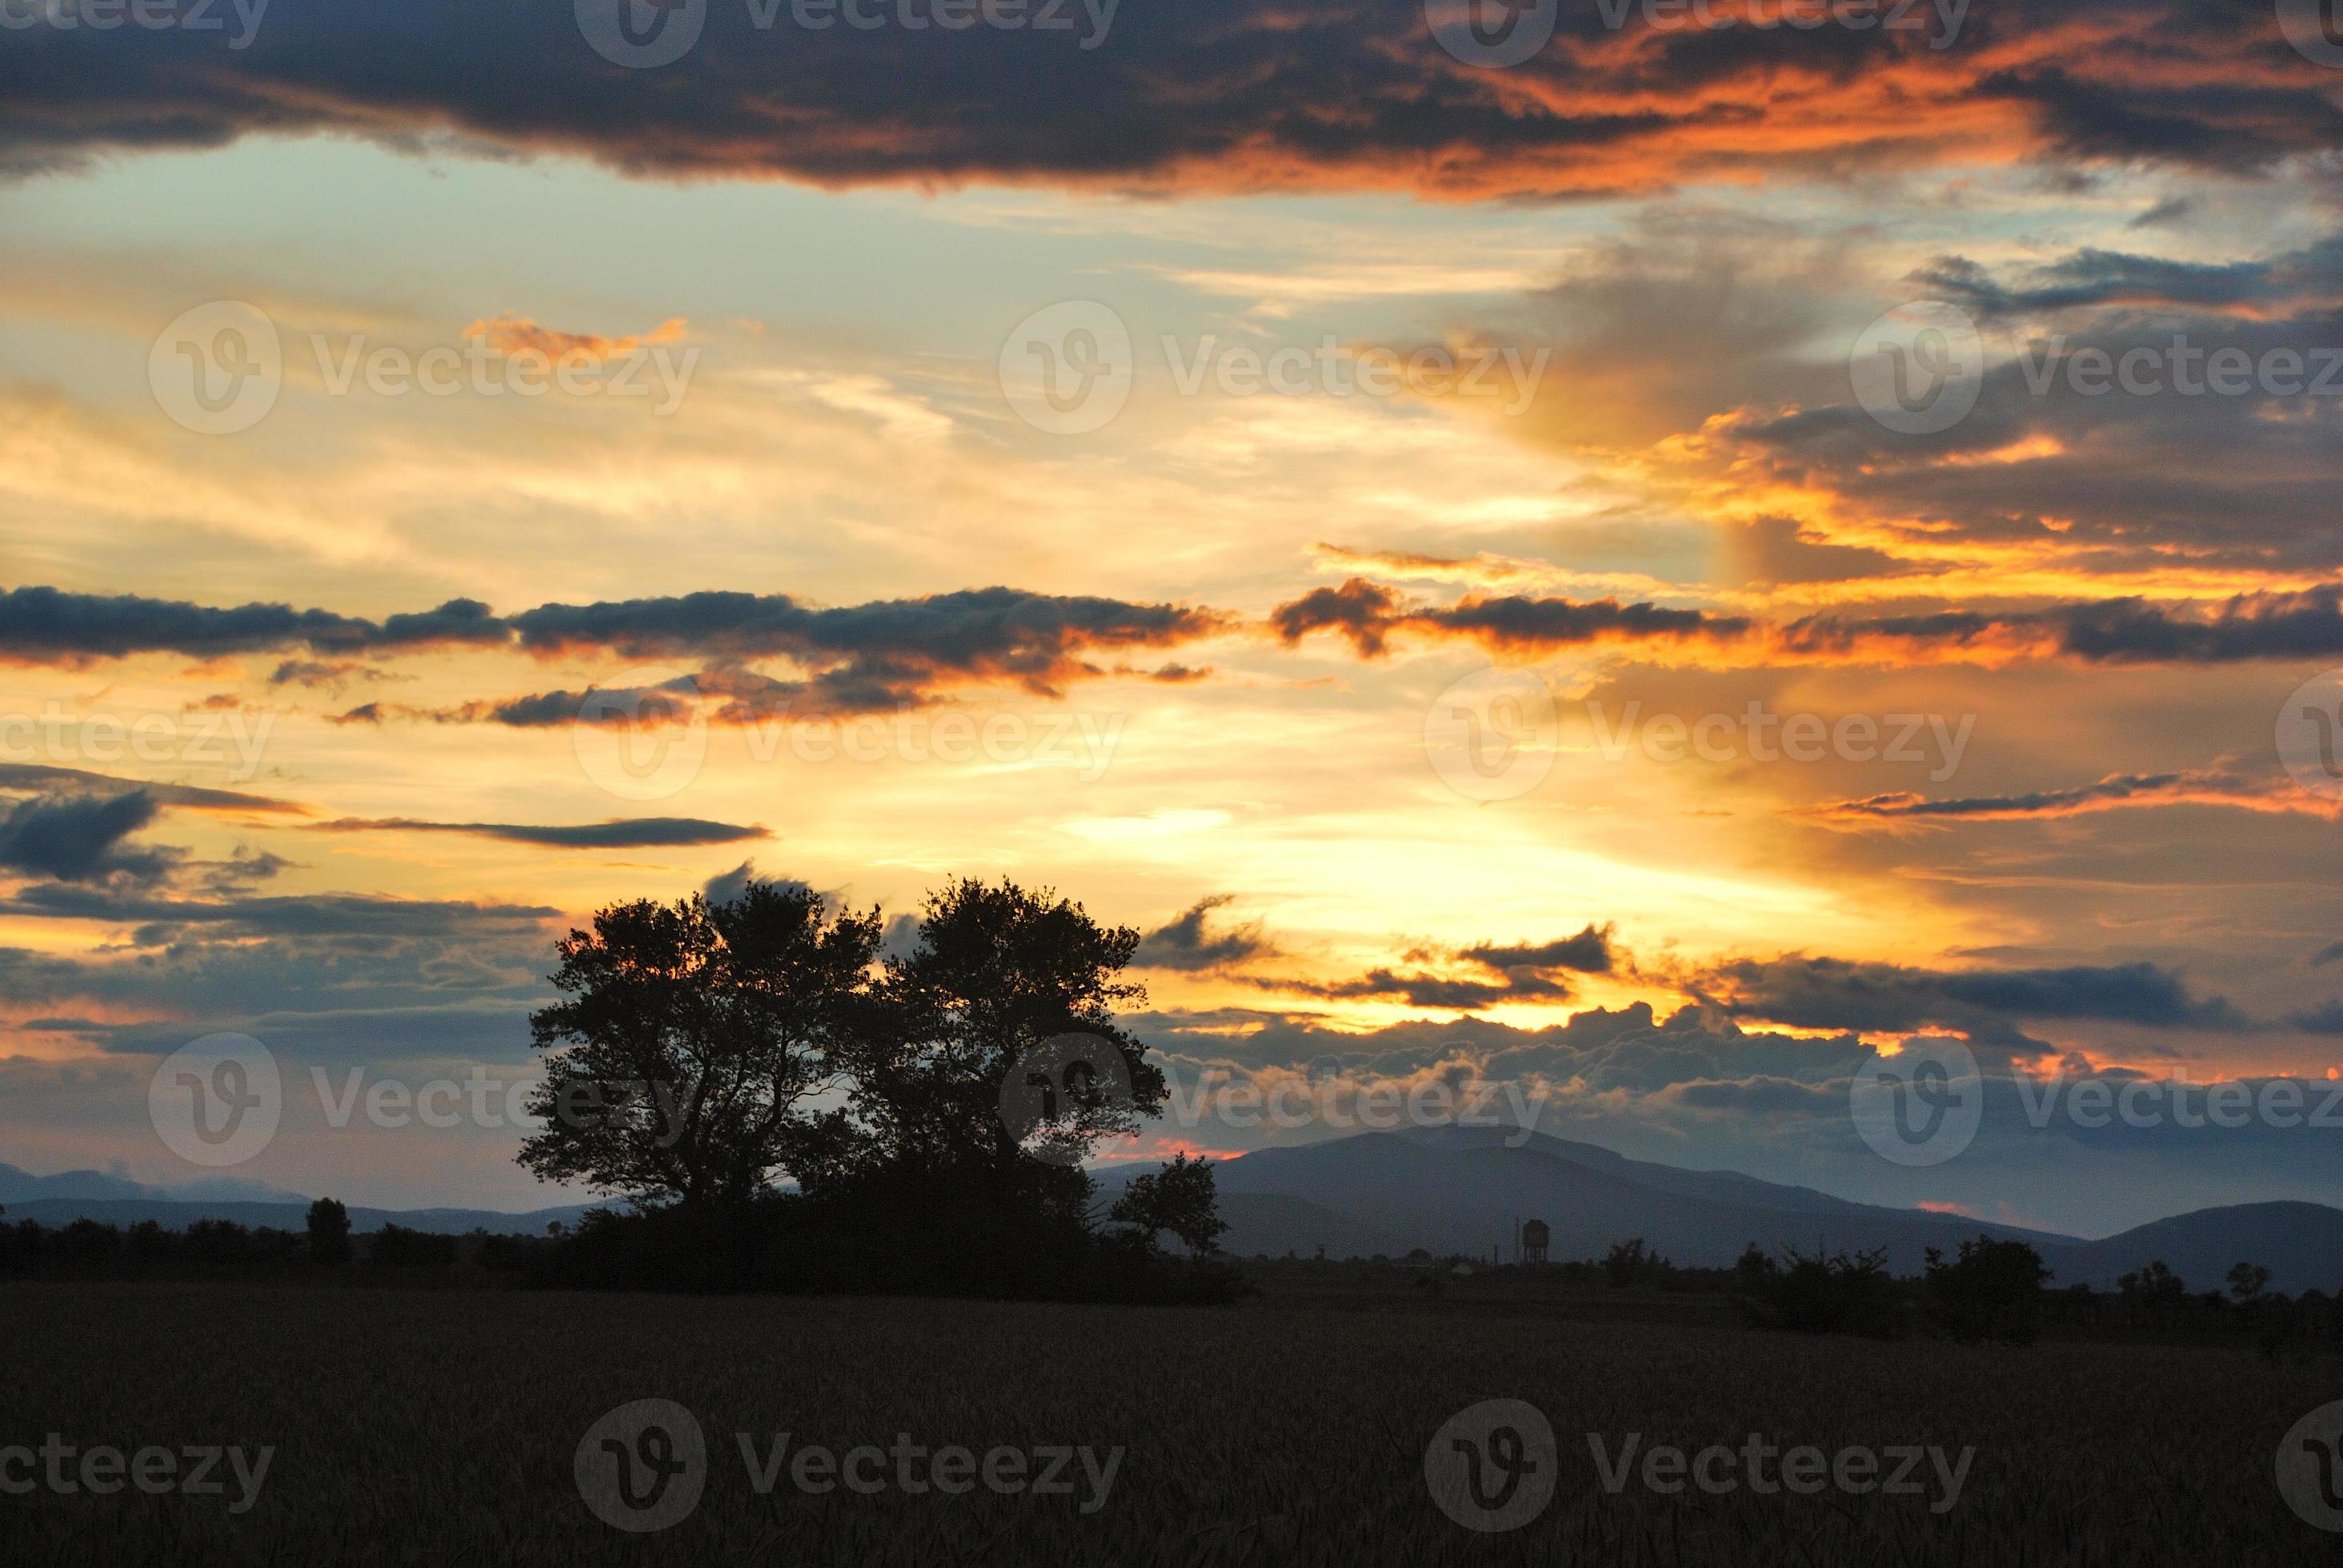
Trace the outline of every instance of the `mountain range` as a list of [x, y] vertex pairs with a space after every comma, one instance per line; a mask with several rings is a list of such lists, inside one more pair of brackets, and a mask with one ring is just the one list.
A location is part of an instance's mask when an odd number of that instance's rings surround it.
[[[2304, 1201], [2258, 1203], [2185, 1213], [2096, 1241], [1940, 1212], [1871, 1205], [1725, 1171], [1697, 1171], [1628, 1159], [1604, 1148], [1502, 1128], [1447, 1128], [1369, 1133], [1307, 1145], [1262, 1150], [1215, 1166], [1226, 1251], [1240, 1256], [1402, 1256], [1413, 1250], [1512, 1261], [1515, 1222], [1539, 1219], [1550, 1227], [1552, 1261], [1600, 1258], [1613, 1243], [1636, 1237], [1680, 1265], [1729, 1266], [1752, 1241], [1770, 1252], [1884, 1249], [1896, 1273], [1917, 1274], [1931, 1246], [1948, 1251], [1978, 1233], [2028, 1241], [2054, 1271], [2053, 1284], [2107, 1287], [2117, 1276], [2162, 1259], [2197, 1290], [2218, 1288], [2231, 1265], [2247, 1261], [2270, 1267], [2274, 1290], [2343, 1290], [2343, 1211]], [[1102, 1173], [1101, 1185], [1113, 1190], [1138, 1170]]]
[[[46, 1226], [60, 1226], [82, 1218], [123, 1227], [150, 1219], [172, 1230], [206, 1218], [295, 1231], [304, 1229], [309, 1197], [234, 1179], [213, 1178], [180, 1185], [157, 1186], [94, 1171], [76, 1171], [38, 1177], [12, 1165], [0, 1163], [0, 1206], [6, 1210], [4, 1222], [30, 1219]], [[496, 1233], [541, 1234], [551, 1221], [575, 1224], [591, 1205], [578, 1204], [518, 1212], [458, 1208], [397, 1211], [351, 1206], [347, 1211], [355, 1232], [371, 1233], [389, 1221], [427, 1232], [461, 1234], [481, 1228]]]
[[[2273, 1290], [2343, 1292], [2343, 1210], [2301, 1201], [2252, 1203], [2182, 1213], [2097, 1241], [1935, 1211], [1872, 1205], [1723, 1170], [1701, 1171], [1628, 1159], [1604, 1148], [1499, 1127], [1450, 1127], [1355, 1136], [1240, 1155], [1214, 1167], [1227, 1252], [1250, 1256], [1401, 1257], [1413, 1251], [1512, 1261], [1516, 1223], [1536, 1218], [1549, 1225], [1552, 1261], [1599, 1258], [1614, 1243], [1634, 1237], [1680, 1265], [1729, 1266], [1746, 1247], [1885, 1251], [1896, 1273], [1917, 1274], [1929, 1247], [1948, 1251], [1978, 1233], [2028, 1241], [2054, 1271], [2053, 1285], [2110, 1286], [2116, 1277], [2160, 1259], [2197, 1290], [2217, 1289], [2237, 1261], [2269, 1267]], [[87, 1170], [42, 1177], [0, 1163], [0, 1200], [8, 1218], [59, 1226], [83, 1217], [121, 1226], [149, 1219], [176, 1229], [205, 1218], [299, 1231], [308, 1198], [226, 1178], [162, 1188]], [[427, 1232], [543, 1233], [549, 1223], [575, 1224], [591, 1205], [575, 1204], [517, 1213], [458, 1208], [399, 1211], [351, 1207], [352, 1228], [367, 1233], [390, 1221]], [[1149, 1165], [1097, 1172], [1108, 1196]]]

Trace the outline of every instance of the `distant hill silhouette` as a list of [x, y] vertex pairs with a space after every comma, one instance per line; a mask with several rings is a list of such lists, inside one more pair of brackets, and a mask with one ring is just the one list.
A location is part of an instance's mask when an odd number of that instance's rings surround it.
[[308, 1202], [307, 1197], [244, 1179], [215, 1176], [173, 1185], [154, 1185], [92, 1170], [76, 1170], [39, 1177], [10, 1164], [0, 1163], [0, 1205], [12, 1205], [45, 1200], [143, 1200], [184, 1202], [220, 1201]]
[[[55, 1229], [82, 1219], [124, 1227], [151, 1219], [169, 1230], [181, 1230], [198, 1220], [224, 1220], [253, 1228], [270, 1227], [297, 1233], [305, 1230], [307, 1202], [176, 1201], [142, 1199], [90, 1200], [67, 1198], [6, 1202], [0, 1224], [29, 1220]], [[575, 1225], [591, 1205], [575, 1205], [514, 1213], [458, 1208], [393, 1211], [350, 1206], [347, 1211], [354, 1232], [372, 1233], [389, 1222], [427, 1233], [465, 1234], [480, 1228], [497, 1234], [542, 1235], [551, 1221]]]
[[[1518, 1130], [1453, 1128], [1363, 1134], [1315, 1144], [1255, 1151], [1216, 1166], [1226, 1250], [1238, 1255], [1402, 1255], [1413, 1248], [1483, 1257], [1510, 1239], [1513, 1219], [1542, 1218], [1551, 1228], [1554, 1260], [1599, 1258], [1613, 1242], [1637, 1236], [1680, 1265], [1729, 1266], [1746, 1245], [1855, 1251], [1884, 1247], [1896, 1273], [1917, 1274], [1928, 1247], [1946, 1249], [1980, 1232], [2029, 1241], [2056, 1272], [2054, 1284], [2101, 1284], [2160, 1257], [2198, 1290], [2217, 1288], [2231, 1264], [2245, 1260], [2271, 1267], [2274, 1290], [2343, 1289], [2343, 1211], [2295, 1201], [2260, 1204], [2183, 1214], [2097, 1241], [1951, 1215], [1859, 1203], [1727, 1171], [1701, 1171], [1631, 1160], [1600, 1147], [1536, 1135], [1508, 1149]], [[1101, 1173], [1110, 1191], [1131, 1172]]]
[[2155, 1258], [2163, 1260], [2197, 1292], [2221, 1288], [2230, 1266], [2244, 1261], [2271, 1268], [2270, 1288], [2291, 1295], [2314, 1287], [2332, 1293], [2343, 1289], [2343, 1210], [2304, 1201], [2274, 1201], [2207, 1209], [2150, 1222], [2104, 1240], [2083, 1243], [2049, 1261], [2058, 1271], [2056, 1284], [2087, 1283], [2098, 1287]]

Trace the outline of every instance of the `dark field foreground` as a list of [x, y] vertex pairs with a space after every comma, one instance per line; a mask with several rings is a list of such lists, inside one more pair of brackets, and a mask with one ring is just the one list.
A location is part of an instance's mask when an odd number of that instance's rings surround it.
[[[0, 1559], [12, 1563], [588, 1563], [622, 1562], [1050, 1564], [1182, 1563], [1689, 1564], [2249, 1564], [2335, 1562], [2343, 1543], [2289, 1513], [2273, 1481], [2277, 1447], [2298, 1417], [2343, 1394], [2343, 1369], [2331, 1358], [2279, 1364], [2230, 1350], [2049, 1343], [2026, 1351], [1787, 1337], [1704, 1324], [1569, 1320], [1536, 1304], [1393, 1301], [1333, 1309], [1276, 1294], [1227, 1312], [889, 1301], [676, 1298], [203, 1285], [34, 1284], [0, 1288], [0, 1445], [91, 1447], [276, 1450], [247, 1511], [226, 1461], [217, 1494], [58, 1494], [43, 1473], [29, 1494], [0, 1496]], [[1938, 1513], [1943, 1486], [1923, 1464], [1916, 1494], [1652, 1492], [1637, 1465], [1615, 1496], [1604, 1489], [1586, 1434], [1614, 1454], [1624, 1442], [1741, 1450], [1754, 1432], [1775, 1447], [1976, 1450], [1957, 1502]], [[1125, 1451], [1103, 1492], [1071, 1461], [1063, 1493], [904, 1491], [893, 1455], [857, 1471], [884, 1490], [802, 1494], [785, 1471], [764, 1496], [734, 1434], [750, 1432], [761, 1461], [780, 1432], [803, 1445], [941, 1448]], [[1558, 1485], [1550, 1503], [1518, 1532], [1481, 1534], [1451, 1521], [1427, 1491], [1426, 1446], [1466, 1406], [1503, 1398], [1534, 1404], [1558, 1434]], [[706, 1435], [696, 1505], [663, 1533], [629, 1534], [603, 1523], [580, 1494], [580, 1442], [613, 1407], [656, 1397], [689, 1409]], [[634, 1451], [647, 1462], [682, 1462], [669, 1433]]]

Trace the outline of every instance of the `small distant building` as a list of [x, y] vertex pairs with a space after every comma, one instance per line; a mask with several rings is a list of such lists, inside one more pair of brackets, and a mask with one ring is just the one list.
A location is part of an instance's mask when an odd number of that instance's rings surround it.
[[1520, 1236], [1521, 1261], [1529, 1264], [1544, 1264], [1547, 1261], [1550, 1235], [1549, 1226], [1542, 1220], [1531, 1219], [1523, 1225]]

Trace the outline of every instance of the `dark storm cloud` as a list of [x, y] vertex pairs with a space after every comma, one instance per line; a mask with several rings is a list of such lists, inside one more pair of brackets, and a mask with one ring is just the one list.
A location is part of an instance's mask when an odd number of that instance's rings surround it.
[[10, 1015], [92, 1020], [75, 1030], [106, 1050], [131, 1052], [169, 1050], [214, 1030], [241, 1030], [313, 1060], [385, 1060], [443, 1057], [518, 1060], [527, 1053], [528, 1008], [545, 999], [559, 911], [542, 907], [338, 895], [186, 898], [40, 882], [0, 902], [0, 913], [88, 923], [127, 938], [76, 955], [0, 948], [0, 1002]]
[[136, 882], [152, 883], [165, 879], [179, 857], [168, 849], [126, 847], [125, 840], [152, 821], [159, 810], [154, 797], [140, 789], [116, 796], [60, 795], [19, 800], [0, 821], [0, 869], [72, 882], [95, 882], [119, 876]]
[[[2183, 558], [2195, 568], [2288, 578], [2332, 575], [2343, 562], [2330, 505], [2337, 471], [2336, 413], [2343, 407], [2343, 235], [2289, 250], [2216, 259], [2087, 248], [2030, 266], [1990, 269], [1963, 256], [1944, 257], [1906, 280], [1909, 297], [1941, 299], [1974, 317], [1986, 365], [1972, 409], [1950, 428], [1923, 437], [1890, 432], [1853, 404], [1843, 375], [1826, 388], [1785, 379], [1799, 395], [1749, 399], [1703, 434], [1740, 480], [1830, 492], [1846, 512], [1876, 519], [1879, 532], [1932, 554], [1966, 541], [2091, 573], [2157, 573]], [[2076, 625], [2076, 651], [2090, 656], [2088, 619]], [[2310, 645], [2320, 655], [2334, 647], [2330, 630]]]
[[2002, 283], [1973, 261], [1950, 256], [1916, 274], [1914, 280], [1983, 318], [2117, 305], [2181, 307], [2217, 309], [2331, 305], [2343, 297], [2343, 237], [2329, 236], [2310, 246], [2271, 258], [2220, 262], [2190, 261], [2089, 248], [2026, 270], [2016, 283]]
[[1484, 944], [1462, 950], [1459, 956], [1494, 970], [1530, 969], [1562, 969], [1588, 973], [1609, 973], [1614, 966], [1610, 929], [1590, 925], [1576, 935], [1543, 943], [1503, 946]]
[[551, 604], [510, 618], [524, 649], [543, 654], [599, 648], [634, 658], [691, 655], [740, 659], [779, 656], [840, 666], [824, 676], [836, 682], [873, 681], [889, 688], [949, 673], [1012, 678], [1041, 691], [1078, 670], [1073, 658], [1083, 650], [1167, 646], [1207, 634], [1217, 622], [1208, 612], [1170, 605], [1142, 605], [1094, 597], [1039, 595], [997, 587], [847, 607], [815, 608], [785, 595], [714, 592], [579, 606]]
[[903, 26], [893, 4], [868, 7], [878, 25], [800, 29], [788, 0], [667, 7], [669, 24], [704, 15], [704, 34], [683, 59], [654, 69], [620, 69], [589, 49], [569, 0], [279, 0], [249, 38], [223, 5], [223, 30], [18, 30], [0, 55], [0, 171], [69, 170], [116, 151], [218, 146], [248, 134], [347, 133], [403, 149], [451, 148], [503, 156], [575, 152], [634, 176], [784, 177], [815, 184], [1028, 182], [1178, 190], [1399, 188], [1451, 198], [1647, 191], [1703, 176], [1916, 163], [1956, 154], [2172, 165], [2241, 172], [2343, 143], [2334, 83], [2280, 41], [2273, 14], [2201, 0], [2012, 0], [1975, 9], [1952, 36], [1918, 29], [1606, 26], [1597, 6], [1563, 5], [1557, 37], [1511, 71], [1473, 70], [1442, 52], [1417, 0], [1166, 0], [1048, 5], [1063, 29], [1037, 25], [1043, 5], [1009, 6], [1028, 26]]
[[1411, 963], [1446, 961], [1469, 966], [1482, 974], [1454, 974], [1379, 966], [1360, 976], [1330, 981], [1297, 977], [1248, 974], [1236, 977], [1246, 984], [1267, 991], [1331, 1000], [1396, 1000], [1411, 1006], [1467, 1013], [1514, 1002], [1559, 1003], [1575, 995], [1567, 973], [1610, 974], [1617, 961], [1609, 928], [1589, 926], [1574, 936], [1537, 943], [1483, 944], [1455, 950], [1423, 948], [1404, 955]]
[[133, 928], [136, 945], [158, 947], [194, 933], [205, 936], [357, 939], [436, 937], [456, 932], [513, 934], [537, 931], [560, 912], [548, 907], [442, 900], [414, 900], [355, 894], [327, 894], [212, 900], [184, 899], [37, 883], [23, 889], [0, 905], [0, 911], [50, 918], [85, 920]]
[[[393, 615], [378, 623], [321, 610], [256, 605], [230, 610], [129, 596], [89, 596], [27, 587], [0, 597], [0, 658], [55, 665], [162, 651], [199, 658], [302, 647], [371, 655], [447, 647], [511, 648], [542, 657], [605, 653], [633, 658], [696, 658], [715, 661], [712, 669], [668, 683], [669, 692], [705, 691], [749, 707], [776, 708], [802, 694], [830, 707], [891, 707], [953, 679], [1014, 681], [1039, 694], [1054, 694], [1058, 682], [1111, 673], [1086, 661], [1089, 651], [1171, 647], [1212, 634], [1225, 618], [1198, 608], [1033, 593], [998, 587], [846, 607], [814, 607], [786, 595], [714, 592], [586, 605], [550, 604], [502, 618], [477, 600], [455, 599], [429, 612]], [[348, 723], [401, 716], [490, 721], [524, 727], [574, 722], [589, 694], [555, 690], [459, 710], [421, 710], [373, 701], [337, 716]], [[779, 656], [816, 668], [805, 684], [780, 682], [738, 667], [740, 660]], [[631, 694], [603, 690], [600, 709]], [[310, 673], [297, 664], [278, 677], [303, 680]]]
[[503, 642], [507, 632], [478, 600], [455, 599], [432, 611], [392, 616], [381, 623], [320, 610], [256, 603], [225, 609], [128, 595], [75, 595], [47, 587], [22, 587], [0, 595], [0, 659], [39, 664], [71, 663], [164, 651], [198, 659], [297, 648], [336, 651], [388, 650], [440, 644]]
[[769, 837], [766, 829], [686, 818], [648, 818], [567, 826], [477, 822], [447, 822], [397, 818], [391, 819], [346, 819], [317, 825], [317, 830], [338, 832], [392, 831], [468, 835], [551, 848], [603, 849], [697, 846], [732, 843]]
[[131, 790], [141, 791], [159, 805], [205, 810], [240, 811], [271, 814], [306, 814], [307, 808], [288, 801], [240, 792], [144, 781], [49, 765], [0, 762], [0, 790], [27, 789], [51, 793], [62, 792], [115, 794]]
[[1144, 934], [1131, 961], [1139, 967], [1174, 971], [1201, 972], [1236, 966], [1259, 959], [1275, 956], [1278, 950], [1257, 922], [1207, 930], [1207, 918], [1233, 901], [1228, 894], [1203, 898], [1175, 919]]
[[2006, 613], [1950, 609], [1879, 616], [1822, 614], [1775, 623], [1704, 610], [1546, 598], [1472, 596], [1450, 607], [1403, 604], [1390, 591], [1354, 578], [1341, 590], [1322, 589], [1276, 608], [1267, 624], [1290, 644], [1317, 630], [1332, 630], [1349, 640], [1363, 657], [1374, 658], [1403, 630], [1423, 639], [1468, 642], [1496, 652], [1528, 652], [1594, 646], [1627, 648], [1655, 654], [1675, 648], [1716, 650], [1742, 663], [1930, 663], [1976, 658], [2045, 658], [2095, 664], [2225, 664], [2258, 660], [2294, 660], [2343, 654], [2343, 584], [2290, 592], [2246, 594], [2207, 605], [2123, 598]]
[[1349, 640], [1362, 656], [1372, 658], [1385, 652], [1390, 635], [1403, 629], [1500, 648], [1520, 648], [1577, 646], [1599, 642], [1658, 642], [1705, 638], [1729, 640], [1744, 635], [1752, 624], [1745, 618], [1652, 605], [1510, 597], [1472, 597], [1452, 607], [1404, 606], [1394, 592], [1355, 577], [1338, 588], [1321, 588], [1273, 608], [1268, 625], [1280, 639], [1292, 645], [1315, 631], [1332, 630]]
[[1554, 1003], [1568, 1000], [1574, 993], [1566, 982], [1532, 971], [1521, 971], [1500, 982], [1420, 971], [1406, 972], [1378, 966], [1362, 976], [1331, 982], [1284, 977], [1240, 977], [1249, 985], [1274, 992], [1328, 1000], [1389, 1000], [1430, 1010], [1471, 1013], [1512, 1002]]
[[1904, 1032], [1932, 1028], [1976, 1031], [2011, 1044], [2007, 1026], [2015, 1021], [2094, 1020], [2156, 1028], [2239, 1031], [2258, 1027], [2221, 997], [2198, 998], [2177, 972], [2147, 962], [2035, 969], [1945, 970], [1817, 957], [1794, 956], [1728, 962], [1705, 970], [1693, 982], [1697, 991], [1731, 1014], [1794, 1027]]
[[2271, 779], [2258, 780], [2219, 770], [2185, 770], [2164, 773], [2111, 775], [2087, 785], [2006, 795], [1931, 799], [1904, 791], [1830, 803], [1815, 809], [1813, 815], [1845, 821], [1992, 821], [2065, 818], [2117, 809], [2187, 805], [2219, 805], [2269, 811], [2295, 810], [2330, 816], [2325, 802], [2288, 784]]

